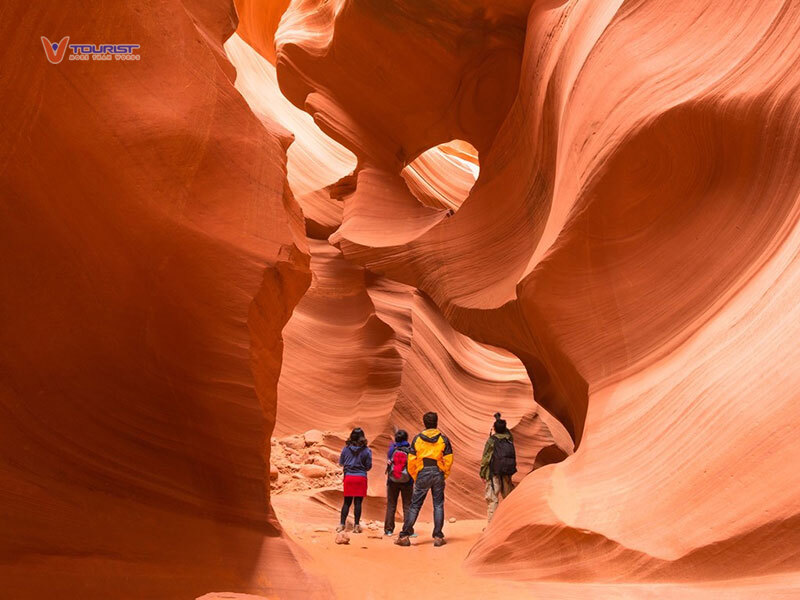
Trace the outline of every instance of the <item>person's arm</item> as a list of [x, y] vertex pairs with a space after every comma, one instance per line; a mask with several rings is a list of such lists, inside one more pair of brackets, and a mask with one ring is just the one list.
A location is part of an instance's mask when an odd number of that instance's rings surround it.
[[443, 470], [445, 479], [449, 477], [449, 476], [453, 461], [453, 452], [451, 444], [448, 438], [443, 434], [442, 434], [445, 444], [445, 446], [443, 451], [442, 460], [444, 468]]
[[419, 471], [421, 467], [421, 460], [417, 457], [416, 444], [418, 439], [418, 435], [414, 437], [414, 438], [410, 446], [407, 463], [407, 469], [413, 480], [416, 480]]
[[364, 464], [366, 471], [367, 471], [371, 470], [372, 466], [372, 452], [370, 448], [365, 448], [366, 452], [366, 455], [364, 460]]
[[487, 440], [484, 449], [480, 465], [480, 477], [483, 479], [488, 481], [490, 478], [490, 464], [493, 453], [494, 441], [494, 437], [490, 436]]
[[344, 467], [344, 457], [346, 449], [346, 448], [347, 447], [343, 448], [340, 454], [339, 463], [340, 466]]

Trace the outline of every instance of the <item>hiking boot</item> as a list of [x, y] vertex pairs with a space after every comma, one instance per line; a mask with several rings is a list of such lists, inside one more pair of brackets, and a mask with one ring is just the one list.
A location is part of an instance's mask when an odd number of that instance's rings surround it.
[[357, 533], [362, 533], [362, 529], [360, 525], [361, 524], [355, 524], [353, 528], [352, 533], [356, 534]]
[[446, 543], [445, 539], [442, 537], [436, 537], [433, 544], [435, 547], [439, 547], [445, 545]]
[[344, 524], [339, 524], [341, 525], [337, 526], [336, 531], [337, 533], [345, 531], [346, 527]]
[[411, 543], [409, 538], [410, 537], [401, 535], [393, 542], [397, 545], [407, 547], [411, 545]]

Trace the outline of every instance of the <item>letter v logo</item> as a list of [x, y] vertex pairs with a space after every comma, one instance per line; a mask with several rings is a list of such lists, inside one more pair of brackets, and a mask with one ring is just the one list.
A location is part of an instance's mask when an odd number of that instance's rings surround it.
[[41, 39], [48, 61], [53, 64], [57, 64], [62, 61], [66, 53], [68, 46], [69, 36], [65, 36], [58, 44], [50, 42], [48, 38], [42, 35]]

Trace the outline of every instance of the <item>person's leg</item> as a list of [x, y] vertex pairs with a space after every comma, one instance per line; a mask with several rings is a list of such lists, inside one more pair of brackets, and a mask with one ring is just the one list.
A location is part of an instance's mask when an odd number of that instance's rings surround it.
[[340, 517], [340, 524], [343, 529], [346, 525], [346, 522], [352, 502], [353, 498], [345, 495], [344, 499]]
[[354, 521], [355, 525], [359, 525], [361, 516], [362, 508], [363, 497], [358, 496], [354, 498]]
[[387, 532], [393, 532], [395, 527], [395, 516], [397, 505], [398, 496], [400, 493], [400, 485], [395, 482], [389, 481], [387, 483], [387, 505], [385, 518], [384, 531]]
[[[400, 489], [400, 493], [402, 497], [403, 516], [404, 520], [409, 511], [410, 507], [413, 490], [413, 482], [411, 483], [401, 484]], [[414, 530], [413, 525], [410, 529], [410, 535], [413, 535]]]
[[430, 487], [431, 483], [428, 473], [423, 470], [418, 475], [413, 489], [411, 501], [408, 512], [404, 516], [404, 525], [400, 537], [407, 537], [413, 534], [413, 528], [425, 498]]
[[494, 483], [494, 476], [486, 482], [485, 495], [487, 503], [487, 522], [491, 521], [498, 504], [498, 498]]
[[443, 528], [445, 516], [444, 510], [445, 490], [445, 485], [444, 474], [438, 471], [432, 482], [432, 495], [433, 503], [434, 523], [433, 538], [443, 538]]

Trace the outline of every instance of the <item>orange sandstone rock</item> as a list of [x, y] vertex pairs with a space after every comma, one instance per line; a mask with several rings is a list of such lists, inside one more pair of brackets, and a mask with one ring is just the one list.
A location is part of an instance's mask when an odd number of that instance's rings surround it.
[[[302, 571], [268, 508], [268, 441], [275, 417], [275, 393], [282, 353], [281, 330], [311, 280], [300, 212], [288, 191], [285, 174], [286, 130], [259, 122], [232, 85], [233, 70], [222, 54], [222, 43], [237, 25], [232, 4], [225, 2], [67, 2], [52, 4], [8, 3], [3, 6], [3, 125], [0, 131], [0, 359], [0, 486], [3, 490], [0, 577], [2, 596], [19, 599], [193, 598], [222, 588], [275, 596], [320, 589]], [[75, 42], [128, 42], [140, 44], [140, 61], [47, 63], [39, 39], [42, 34]]]
[[[505, 503], [467, 562], [473, 570], [532, 579], [620, 581], [722, 579], [797, 571], [798, 480], [792, 431], [800, 416], [792, 400], [800, 378], [795, 310], [800, 192], [799, 79], [800, 9], [794, 2], [678, 2], [596, 3], [576, 2], [501, 3], [461, 19], [464, 3], [437, 4], [400, 1], [381, 11], [376, 4], [300, 2], [290, 5], [276, 34], [278, 80], [287, 97], [359, 157], [354, 190], [344, 197], [343, 223], [330, 238], [347, 261], [426, 294], [453, 328], [479, 342], [506, 349], [521, 359], [532, 381], [536, 402], [560, 421], [578, 451], [563, 462], [536, 470]], [[480, 176], [453, 217], [414, 196], [397, 174], [422, 152], [450, 139], [464, 139], [480, 151]]]

